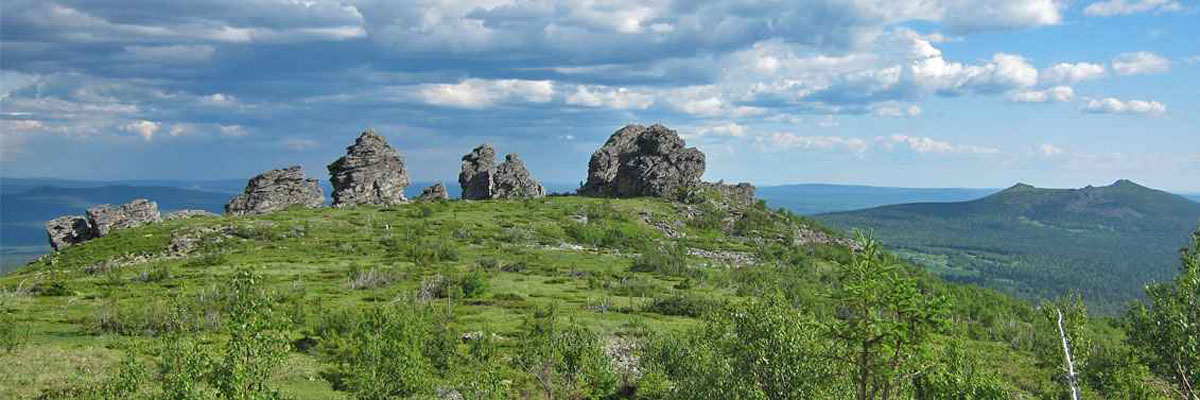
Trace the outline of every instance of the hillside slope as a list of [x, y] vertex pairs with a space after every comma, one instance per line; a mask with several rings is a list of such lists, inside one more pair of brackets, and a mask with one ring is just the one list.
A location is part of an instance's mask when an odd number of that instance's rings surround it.
[[976, 283], [1028, 298], [1048, 298], [1078, 289], [1087, 302], [1105, 313], [1119, 312], [1127, 301], [1138, 297], [1144, 283], [1168, 279], [1176, 270], [1178, 252], [1188, 234], [1200, 223], [1200, 205], [1177, 195], [1147, 188], [1126, 180], [1120, 180], [1109, 186], [1077, 189], [1042, 189], [1020, 184], [979, 200], [953, 203], [922, 203], [888, 206], [858, 211], [824, 214], [815, 218], [842, 229], [862, 228], [870, 230], [885, 243], [940, 275], [953, 281]]
[[[576, 351], [591, 351], [588, 343], [598, 343], [625, 379], [632, 379], [625, 354], [665, 335], [705, 332], [725, 320], [705, 317], [716, 310], [774, 298], [785, 299], [789, 315], [833, 321], [832, 283], [839, 279], [834, 265], [848, 262], [851, 253], [844, 246], [819, 243], [837, 240], [808, 220], [755, 207], [737, 208], [649, 199], [614, 200], [573, 197], [554, 197], [523, 201], [460, 201], [381, 207], [295, 209], [254, 217], [197, 217], [123, 230], [42, 258], [15, 273], [0, 276], [0, 317], [28, 331], [27, 342], [10, 353], [0, 352], [0, 364], [11, 366], [0, 373], [0, 398], [55, 397], [124, 376], [116, 369], [160, 359], [158, 354], [190, 343], [220, 354], [230, 318], [237, 318], [239, 286], [252, 281], [255, 287], [273, 294], [268, 304], [289, 322], [284, 332], [292, 344], [285, 357], [287, 366], [271, 374], [270, 385], [292, 399], [349, 398], [357, 389], [340, 373], [354, 373], [338, 361], [355, 337], [337, 334], [349, 318], [414, 302], [435, 315], [456, 359], [429, 381], [469, 393], [483, 379], [497, 378], [505, 397], [538, 398], [539, 375], [521, 367], [532, 336], [557, 319], [566, 331], [582, 335]], [[951, 345], [978, 361], [978, 377], [995, 375], [1014, 399], [1057, 391], [1048, 371], [1034, 364], [1031, 343], [1040, 335], [1033, 322], [1036, 314], [1028, 305], [988, 291], [943, 284], [913, 268], [906, 269], [929, 299], [946, 298], [954, 328], [937, 334], [934, 349]], [[500, 355], [486, 368], [472, 364], [478, 336], [495, 337]]]
[[863, 209], [887, 205], [922, 202], [952, 202], [973, 200], [995, 193], [998, 189], [954, 188], [913, 188], [826, 184], [793, 184], [791, 185], [768, 186], [758, 187], [758, 197], [764, 200], [773, 208], [781, 207], [803, 215], [807, 215]]

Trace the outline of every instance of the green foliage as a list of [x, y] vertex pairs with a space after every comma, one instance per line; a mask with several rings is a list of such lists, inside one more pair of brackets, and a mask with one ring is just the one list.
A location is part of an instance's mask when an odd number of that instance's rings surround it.
[[1090, 352], [1092, 347], [1092, 341], [1085, 329], [1088, 321], [1087, 310], [1078, 294], [1073, 293], [1067, 296], [1058, 298], [1051, 302], [1044, 302], [1040, 308], [1041, 314], [1035, 325], [1035, 333], [1037, 337], [1034, 350], [1040, 365], [1053, 371], [1052, 378], [1062, 393], [1069, 394], [1070, 390], [1068, 375], [1068, 368], [1063, 351], [1062, 339], [1058, 325], [1059, 312], [1062, 316], [1062, 329], [1066, 336], [1076, 374], [1089, 369]]
[[261, 287], [264, 278], [249, 270], [244, 269], [238, 271], [231, 284], [233, 298], [226, 332], [228, 336], [222, 358], [216, 362], [212, 372], [212, 380], [219, 394], [224, 398], [244, 400], [275, 399], [281, 397], [277, 391], [266, 386], [273, 370], [282, 363], [288, 351], [288, 342], [284, 332], [289, 322], [276, 312], [272, 299]]
[[674, 243], [656, 244], [650, 241], [635, 260], [629, 271], [636, 272], [649, 272], [674, 276], [685, 276], [689, 270], [687, 263], [687, 247], [681, 243]]
[[7, 313], [0, 309], [0, 352], [5, 353], [12, 353], [29, 341], [29, 329], [17, 320], [15, 315]]
[[334, 366], [324, 374], [338, 389], [352, 392], [358, 399], [386, 399], [432, 393], [441, 369], [446, 368], [453, 357], [454, 348], [453, 339], [447, 333], [444, 320], [438, 318], [431, 308], [413, 303], [395, 303], [361, 310], [349, 309], [327, 315], [318, 326], [316, 333], [321, 339], [321, 351]]
[[1008, 392], [998, 378], [981, 370], [978, 359], [963, 348], [962, 343], [954, 342], [945, 348], [931, 368], [915, 376], [913, 380], [913, 398], [921, 400], [1003, 400], [1012, 398], [1012, 394]]
[[159, 364], [159, 380], [162, 389], [161, 400], [198, 400], [211, 398], [213, 391], [212, 386], [204, 384], [209, 380], [213, 365], [212, 356], [204, 348], [188, 337], [176, 334], [165, 337], [161, 360]]
[[646, 311], [664, 315], [683, 316], [697, 318], [718, 310], [723, 306], [720, 302], [704, 295], [687, 293], [676, 293], [666, 297], [657, 297], [645, 307]]
[[636, 393], [641, 398], [688, 399], [696, 398], [713, 399], [739, 398], [748, 399], [835, 398], [838, 377], [827, 361], [828, 343], [821, 338], [822, 326], [811, 316], [791, 308], [776, 295], [762, 300], [731, 308], [728, 312], [710, 315], [703, 326], [681, 335], [660, 336], [650, 341], [642, 359], [647, 374]]
[[851, 263], [838, 265], [837, 282], [829, 296], [836, 302], [837, 320], [828, 325], [837, 344], [838, 359], [845, 361], [851, 371], [858, 400], [885, 399], [899, 396], [910, 377], [920, 372], [920, 356], [932, 335], [945, 329], [948, 316], [948, 306], [942, 297], [922, 292], [914, 279], [903, 274], [896, 260], [881, 253], [879, 243], [859, 232], [857, 241], [863, 250], [855, 255]]
[[1171, 282], [1146, 286], [1146, 295], [1150, 303], [1149, 307], [1140, 302], [1134, 304], [1128, 315], [1128, 341], [1155, 374], [1173, 385], [1178, 396], [1184, 399], [1193, 399], [1200, 395], [1200, 229], [1192, 234], [1192, 248], [1181, 250], [1181, 265], [1179, 273]]
[[517, 344], [516, 365], [534, 381], [544, 396], [548, 398], [565, 398], [596, 399], [605, 398], [616, 393], [618, 379], [605, 355], [599, 336], [588, 328], [575, 323], [562, 324], [558, 319], [556, 306], [536, 311], [533, 317], [526, 321]]

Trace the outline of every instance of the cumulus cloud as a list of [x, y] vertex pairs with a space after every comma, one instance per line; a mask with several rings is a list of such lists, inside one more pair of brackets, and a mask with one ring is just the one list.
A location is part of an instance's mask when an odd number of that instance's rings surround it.
[[1106, 0], [1092, 3], [1084, 8], [1084, 14], [1090, 16], [1106, 17], [1120, 15], [1124, 15], [1147, 12], [1168, 12], [1181, 11], [1183, 8], [1181, 4], [1174, 0]]
[[174, 64], [193, 64], [209, 62], [217, 50], [213, 45], [170, 45], [152, 46], [132, 45], [123, 47], [125, 58], [132, 60], [144, 62]]
[[1161, 103], [1155, 101], [1133, 100], [1121, 100], [1110, 97], [1101, 99], [1088, 99], [1086, 103], [1082, 106], [1082, 110], [1086, 113], [1099, 114], [1124, 114], [1139, 115], [1160, 116], [1166, 114], [1166, 106]]
[[1170, 67], [1170, 60], [1150, 52], [1142, 51], [1141, 52], [1123, 53], [1119, 55], [1112, 60], [1112, 65], [1115, 72], [1120, 75], [1129, 75], [1150, 74], [1167, 72]]
[[869, 143], [863, 139], [835, 136], [806, 136], [785, 132], [776, 132], [764, 137], [759, 137], [758, 144], [760, 149], [777, 151], [794, 149], [805, 150], [847, 150], [858, 154], [868, 149]]
[[644, 91], [632, 90], [622, 87], [616, 88], [592, 85], [580, 85], [575, 88], [575, 91], [567, 95], [565, 99], [566, 104], [590, 107], [618, 109], [645, 109], [651, 106], [655, 100], [653, 95]]
[[160, 125], [158, 122], [146, 120], [140, 120], [131, 122], [123, 126], [123, 129], [129, 132], [138, 134], [140, 136], [146, 141], [151, 141], [155, 133], [159, 131]]
[[913, 151], [919, 153], [946, 154], [973, 154], [977, 155], [996, 154], [1001, 151], [996, 148], [984, 146], [955, 144], [927, 137], [917, 137], [900, 134], [894, 134], [889, 136], [876, 138], [882, 143], [883, 147], [890, 150], [897, 145], [904, 146]]
[[1067, 102], [1073, 100], [1075, 95], [1073, 88], [1066, 86], [1056, 86], [1043, 90], [1023, 90], [1012, 93], [1009, 97], [1009, 101], [1021, 103]]
[[250, 133], [248, 129], [244, 126], [240, 125], [218, 125], [217, 127], [218, 131], [221, 136], [234, 138], [246, 136]]
[[1106, 70], [1103, 65], [1083, 62], [1078, 63], [1059, 63], [1043, 70], [1040, 75], [1041, 82], [1045, 84], [1062, 85], [1071, 85], [1082, 81], [1100, 78], [1106, 76]]
[[881, 104], [876, 106], [872, 110], [872, 114], [876, 116], [885, 117], [913, 117], [921, 115], [921, 108], [916, 105]]
[[554, 93], [554, 84], [550, 81], [542, 80], [538, 81], [511, 79], [492, 80], [476, 79], [467, 79], [455, 84], [432, 84], [424, 85], [418, 92], [419, 97], [425, 102], [432, 105], [461, 108], [478, 109], [489, 107], [505, 101], [519, 101], [535, 103], [546, 103], [552, 100]]
[[736, 123], [731, 122], [729, 123], [703, 126], [691, 131], [695, 133], [682, 133], [686, 137], [703, 137], [707, 136], [724, 137], [741, 138], [746, 137], [748, 131], [747, 127]]

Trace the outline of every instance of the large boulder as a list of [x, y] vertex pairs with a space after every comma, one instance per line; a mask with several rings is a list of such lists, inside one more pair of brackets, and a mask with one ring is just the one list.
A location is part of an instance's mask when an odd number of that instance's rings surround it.
[[461, 171], [458, 178], [459, 183], [462, 188], [461, 199], [468, 200], [490, 199], [493, 195], [493, 170], [495, 162], [495, 150], [488, 144], [484, 144], [477, 147], [462, 157]]
[[86, 216], [94, 237], [101, 237], [105, 236], [115, 229], [130, 228], [160, 221], [161, 217], [156, 203], [145, 199], [136, 199], [128, 203], [117, 206], [106, 204], [100, 205], [87, 209]]
[[89, 240], [95, 237], [90, 225], [84, 216], [74, 215], [57, 217], [45, 223], [45, 227], [51, 247], [55, 250], [59, 250], [63, 248]]
[[600, 197], [675, 197], [681, 188], [691, 187], [698, 183], [705, 170], [705, 156], [698, 149], [685, 147], [685, 143], [676, 132], [659, 124], [648, 127], [637, 125], [628, 125], [615, 132], [600, 149], [595, 152], [590, 159], [587, 182], [578, 190], [580, 195]]
[[416, 201], [423, 202], [445, 200], [449, 199], [448, 193], [446, 188], [442, 183], [438, 183], [423, 189], [421, 194], [417, 197]]
[[358, 137], [354, 145], [347, 147], [347, 154], [329, 165], [328, 169], [333, 190], [332, 197], [334, 206], [348, 206], [364, 204], [389, 205], [408, 202], [403, 190], [409, 185], [409, 179], [403, 159], [398, 152], [389, 145], [384, 138], [371, 130], [367, 130]]
[[543, 186], [533, 178], [517, 154], [507, 154], [504, 162], [495, 168], [493, 175], [493, 192], [492, 197], [497, 199], [530, 198], [545, 197], [545, 191]]
[[233, 198], [225, 206], [225, 213], [232, 215], [261, 214], [281, 210], [293, 205], [301, 205], [311, 207], [319, 207], [324, 203], [323, 193], [316, 179], [307, 179], [301, 166], [293, 166], [283, 169], [275, 169], [265, 172], [250, 179], [243, 193]]

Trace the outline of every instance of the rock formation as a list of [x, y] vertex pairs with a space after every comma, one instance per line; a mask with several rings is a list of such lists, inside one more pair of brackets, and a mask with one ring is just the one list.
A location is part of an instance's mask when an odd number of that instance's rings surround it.
[[493, 198], [501, 199], [522, 198], [530, 198], [545, 197], [544, 187], [533, 178], [517, 154], [508, 154], [503, 163], [496, 167], [492, 176]]
[[364, 204], [388, 205], [403, 203], [407, 201], [403, 191], [410, 183], [403, 159], [396, 150], [389, 145], [384, 138], [373, 131], [369, 130], [359, 136], [354, 145], [347, 147], [347, 155], [330, 164], [327, 168], [331, 176], [333, 206], [350, 206]]
[[595, 152], [590, 159], [587, 182], [579, 190], [580, 195], [602, 197], [639, 197], [643, 196], [666, 197], [675, 196], [679, 190], [696, 184], [705, 169], [705, 155], [694, 148], [686, 148], [685, 143], [676, 132], [657, 124], [652, 126], [628, 125], [615, 132], [600, 149]]
[[711, 190], [717, 193], [718, 196], [726, 202], [735, 205], [749, 205], [753, 204], [756, 191], [756, 187], [749, 183], [744, 182], [736, 184], [726, 184], [723, 180], [715, 183], [709, 182], [704, 182], [700, 183], [699, 187]]
[[185, 210], [177, 210], [163, 215], [162, 219], [166, 221], [196, 217], [219, 217], [220, 215], [204, 210], [187, 209]]
[[495, 151], [489, 144], [483, 144], [463, 156], [459, 182], [463, 189], [462, 198], [468, 200], [525, 198], [542, 197], [546, 194], [543, 186], [533, 178], [517, 154], [508, 154], [499, 166], [495, 166]]
[[306, 179], [301, 166], [292, 166], [284, 169], [276, 169], [265, 172], [250, 179], [243, 193], [233, 198], [225, 206], [225, 213], [232, 215], [259, 214], [277, 211], [293, 205], [301, 205], [311, 207], [318, 207], [322, 205], [324, 200], [322, 191], [316, 179]]
[[495, 151], [490, 145], [484, 144], [477, 147], [462, 157], [461, 171], [458, 180], [462, 189], [461, 199], [467, 200], [490, 199], [493, 194], [493, 167], [495, 163]]
[[431, 201], [448, 200], [449, 198], [447, 190], [442, 183], [438, 183], [424, 189], [421, 194], [417, 197], [416, 201], [426, 202]]
[[73, 215], [55, 218], [45, 223], [45, 227], [51, 247], [55, 250], [59, 250], [66, 247], [92, 239], [94, 236], [90, 226], [85, 216]]
[[139, 226], [149, 223], [161, 221], [161, 217], [156, 203], [145, 199], [136, 199], [128, 203], [117, 206], [106, 204], [93, 207], [86, 211], [87, 221], [95, 237], [103, 237], [115, 229], [127, 228]]

